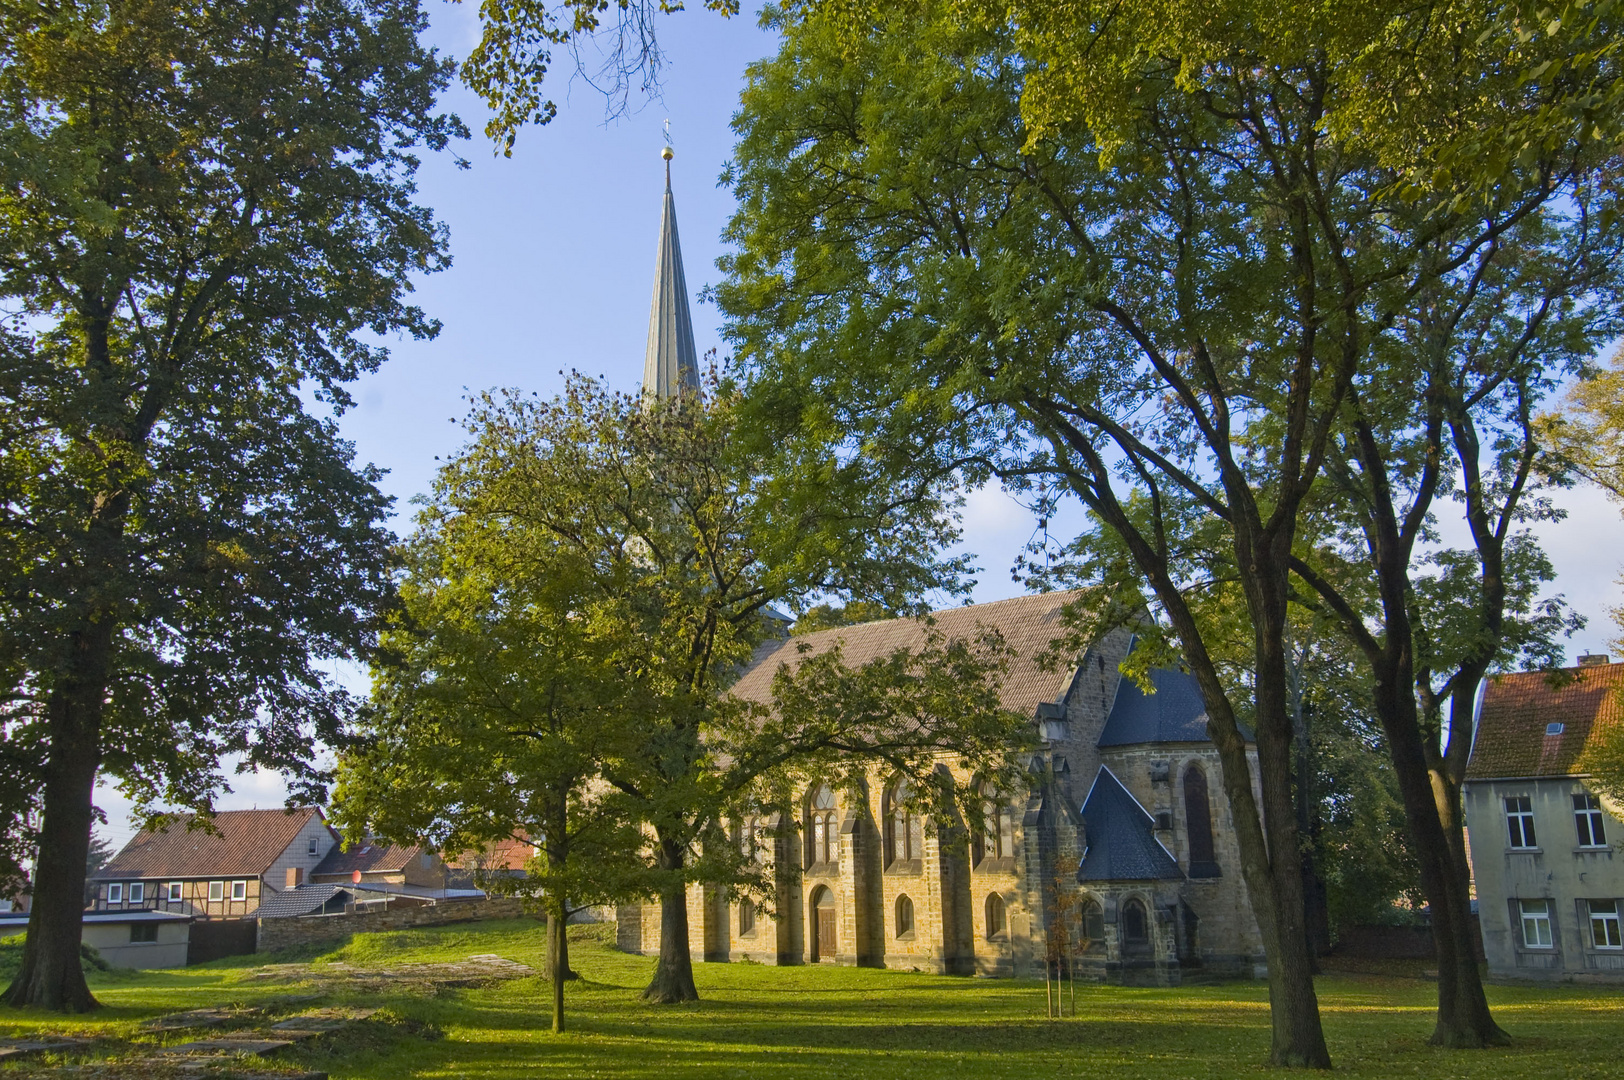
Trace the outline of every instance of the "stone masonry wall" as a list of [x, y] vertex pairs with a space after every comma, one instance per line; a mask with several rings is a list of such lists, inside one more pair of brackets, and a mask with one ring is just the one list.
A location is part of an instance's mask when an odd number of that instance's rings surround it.
[[480, 920], [514, 918], [525, 914], [521, 900], [513, 897], [497, 897], [484, 900], [448, 901], [430, 905], [388, 907], [381, 910], [258, 920], [257, 951], [266, 952], [296, 946], [340, 940], [357, 933], [379, 932]]

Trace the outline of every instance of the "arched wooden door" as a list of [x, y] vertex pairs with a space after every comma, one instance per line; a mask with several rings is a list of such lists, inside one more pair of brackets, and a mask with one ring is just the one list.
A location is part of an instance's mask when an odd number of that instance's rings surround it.
[[811, 959], [813, 963], [834, 959], [837, 951], [836, 906], [832, 891], [820, 885], [814, 892], [812, 899], [812, 940]]

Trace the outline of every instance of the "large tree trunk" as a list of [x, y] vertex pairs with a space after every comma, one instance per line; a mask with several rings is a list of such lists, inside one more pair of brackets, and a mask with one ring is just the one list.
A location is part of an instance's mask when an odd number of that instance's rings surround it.
[[[653, 979], [642, 995], [642, 999], [656, 1003], [671, 1003], [697, 1000], [698, 996], [694, 981], [690, 947], [686, 889], [679, 876], [673, 874], [673, 882], [661, 892], [661, 940], [659, 957]], [[662, 838], [660, 845], [659, 865], [662, 870], [678, 871], [684, 866], [683, 846]]]
[[98, 1007], [87, 986], [81, 964], [82, 918], [96, 774], [100, 761], [100, 722], [112, 632], [106, 624], [93, 624], [75, 635], [69, 658], [71, 672], [52, 693], [48, 702], [50, 747], [43, 798], [40, 844], [35, 863], [33, 900], [20, 970], [3, 997], [12, 1006], [32, 1006], [60, 1012], [85, 1012]]
[[[1420, 871], [1422, 889], [1429, 902], [1439, 977], [1439, 1004], [1432, 1044], [1460, 1048], [1477, 1048], [1507, 1043], [1510, 1037], [1493, 1021], [1477, 963], [1470, 918], [1469, 881], [1463, 844], [1460, 838], [1458, 790], [1447, 779], [1428, 767], [1409, 665], [1401, 659], [1378, 673], [1375, 704], [1387, 738]], [[1451, 821], [1457, 837], [1453, 851], [1445, 821]]]
[[1255, 681], [1258, 754], [1261, 784], [1263, 829], [1267, 844], [1263, 867], [1273, 888], [1273, 926], [1263, 930], [1275, 939], [1269, 966], [1273, 1034], [1270, 1061], [1277, 1066], [1327, 1068], [1332, 1067], [1318, 1011], [1304, 900], [1303, 877], [1292, 777], [1292, 725], [1287, 706], [1286, 667], [1283, 644], [1285, 601], [1280, 596], [1277, 601], [1278, 626], [1268, 626], [1274, 619], [1258, 620], [1256, 650], [1258, 664]]
[[1304, 910], [1304, 892], [1292, 782], [1292, 726], [1287, 703], [1283, 590], [1269, 590], [1266, 582], [1250, 581], [1257, 666], [1254, 684], [1261, 807], [1255, 797], [1249, 757], [1228, 698], [1191, 614], [1177, 599], [1176, 586], [1163, 575], [1151, 575], [1159, 595], [1175, 601], [1166, 605], [1188, 662], [1200, 685], [1208, 708], [1209, 731], [1219, 752], [1224, 788], [1230, 804], [1242, 861], [1242, 874], [1263, 941], [1268, 967], [1272, 1030], [1270, 1063], [1282, 1067], [1331, 1068], [1331, 1063], [1319, 1015]]

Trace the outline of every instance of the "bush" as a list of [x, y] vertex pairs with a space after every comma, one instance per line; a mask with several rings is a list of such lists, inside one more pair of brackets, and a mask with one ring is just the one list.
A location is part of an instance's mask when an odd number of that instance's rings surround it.
[[[20, 934], [0, 940], [0, 989], [10, 983], [21, 970], [22, 956], [26, 935]], [[109, 965], [94, 948], [81, 942], [81, 965], [86, 974], [109, 971]]]

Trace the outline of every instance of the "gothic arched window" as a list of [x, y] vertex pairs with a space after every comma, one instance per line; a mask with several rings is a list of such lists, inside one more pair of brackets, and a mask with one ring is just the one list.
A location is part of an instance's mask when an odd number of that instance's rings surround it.
[[807, 866], [832, 862], [838, 859], [839, 845], [834, 796], [828, 785], [821, 785], [809, 794], [807, 802]]
[[1104, 928], [1103, 909], [1097, 901], [1089, 900], [1083, 904], [1080, 912], [1081, 934], [1081, 951], [1088, 952], [1102, 948], [1104, 940]]
[[982, 806], [982, 822], [976, 844], [976, 860], [1009, 858], [1013, 857], [1014, 822], [1011, 808], [990, 783], [983, 783], [979, 788]]
[[907, 804], [912, 795], [910, 786], [906, 780], [900, 780], [886, 791], [885, 820], [885, 862], [887, 867], [922, 858], [923, 832], [921, 817]]
[[1189, 877], [1204, 878], [1220, 876], [1220, 870], [1216, 861], [1211, 821], [1211, 813], [1207, 782], [1204, 771], [1192, 764], [1185, 771], [1182, 782], [1185, 805], [1186, 832], [1189, 857]]
[[988, 896], [985, 907], [986, 925], [986, 936], [991, 939], [1004, 931], [1006, 923], [1006, 909], [1004, 900], [999, 894], [993, 893]]
[[907, 895], [900, 895], [897, 899], [895, 905], [895, 934], [899, 937], [912, 933], [914, 928], [914, 906], [912, 901]]
[[1150, 944], [1148, 915], [1144, 906], [1138, 899], [1131, 899], [1123, 906], [1121, 919], [1122, 933], [1123, 952], [1136, 953], [1148, 952]]

